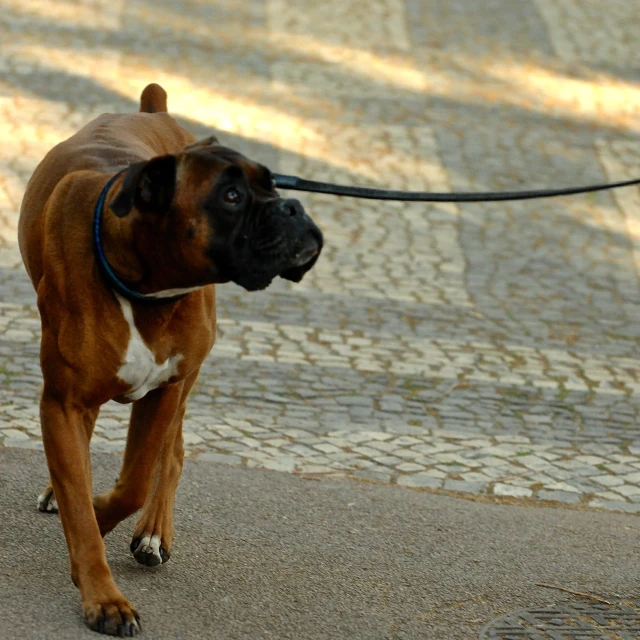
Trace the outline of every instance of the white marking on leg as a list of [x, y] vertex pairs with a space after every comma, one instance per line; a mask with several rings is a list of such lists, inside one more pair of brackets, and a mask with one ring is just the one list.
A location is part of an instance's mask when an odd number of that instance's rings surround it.
[[49, 497], [45, 494], [38, 495], [38, 507], [39, 511], [55, 513], [59, 511], [57, 502], [55, 497]]
[[161, 537], [157, 535], [151, 536], [144, 536], [141, 540], [139, 544], [134, 553], [134, 554], [139, 552], [144, 553], [152, 554], [159, 559], [160, 563], [162, 563], [162, 557], [160, 553], [161, 541]]

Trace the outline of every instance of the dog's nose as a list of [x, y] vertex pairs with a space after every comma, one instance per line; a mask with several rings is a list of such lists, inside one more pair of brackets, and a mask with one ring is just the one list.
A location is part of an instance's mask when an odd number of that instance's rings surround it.
[[294, 216], [300, 216], [305, 213], [301, 203], [296, 199], [287, 199], [281, 201], [279, 209], [286, 215], [293, 217]]

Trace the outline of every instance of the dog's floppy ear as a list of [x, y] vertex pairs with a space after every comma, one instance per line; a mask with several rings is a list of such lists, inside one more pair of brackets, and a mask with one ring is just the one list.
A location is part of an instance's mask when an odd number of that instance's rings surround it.
[[119, 217], [125, 217], [134, 206], [143, 213], [163, 213], [167, 211], [173, 199], [175, 191], [177, 160], [172, 154], [154, 158], [148, 161], [132, 164], [127, 170], [120, 190], [110, 205], [111, 210]]

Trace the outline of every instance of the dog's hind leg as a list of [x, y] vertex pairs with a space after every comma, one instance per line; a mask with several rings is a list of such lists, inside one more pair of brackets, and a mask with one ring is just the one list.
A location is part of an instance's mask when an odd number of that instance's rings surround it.
[[[58, 505], [50, 479], [47, 484], [39, 496], [38, 495], [37, 504], [38, 510], [45, 513], [58, 513]], [[96, 420], [100, 410], [101, 409], [97, 408], [92, 410], [88, 410], [83, 417], [84, 424], [88, 440], [90, 441], [92, 436]]]

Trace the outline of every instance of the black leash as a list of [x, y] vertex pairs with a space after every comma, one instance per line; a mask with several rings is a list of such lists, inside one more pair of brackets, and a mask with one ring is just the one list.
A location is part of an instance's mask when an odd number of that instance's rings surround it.
[[314, 181], [288, 175], [274, 174], [276, 188], [368, 199], [427, 202], [487, 202], [510, 201], [572, 195], [612, 189], [640, 184], [640, 179], [575, 187], [521, 191], [491, 192], [466, 192], [448, 193], [404, 191], [350, 186]]

